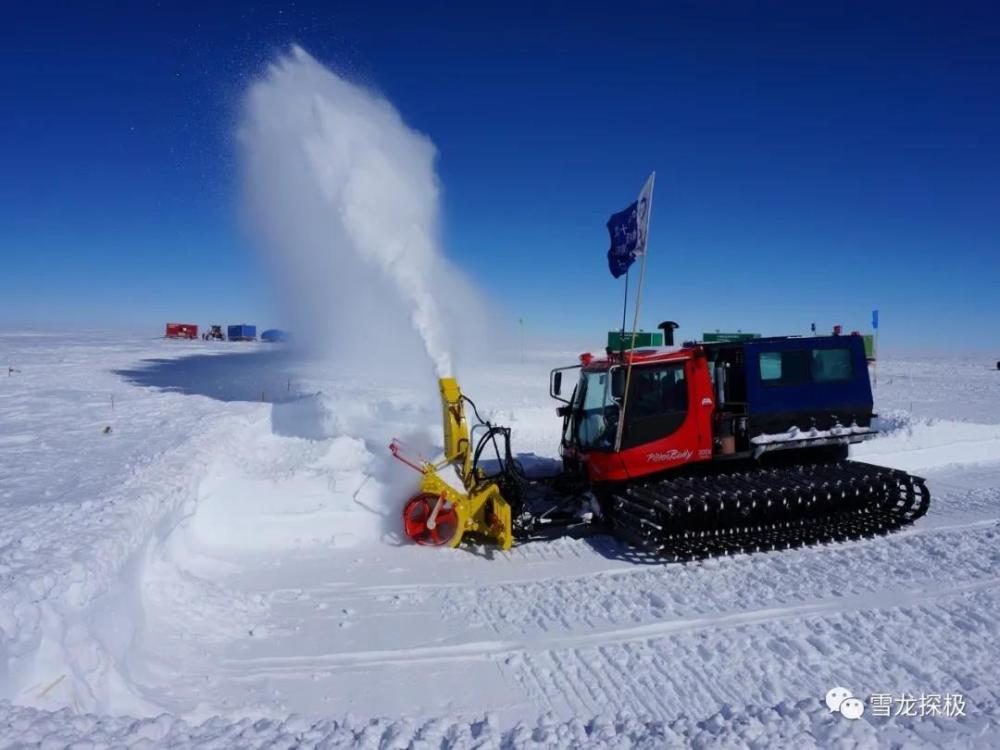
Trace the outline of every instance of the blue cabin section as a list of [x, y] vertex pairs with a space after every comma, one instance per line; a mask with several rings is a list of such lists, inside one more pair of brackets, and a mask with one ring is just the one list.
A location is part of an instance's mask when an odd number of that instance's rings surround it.
[[755, 434], [785, 432], [789, 427], [828, 429], [835, 424], [869, 426], [872, 418], [873, 400], [863, 340], [860, 336], [828, 336], [811, 338], [760, 339], [743, 343], [747, 404], [752, 430]]

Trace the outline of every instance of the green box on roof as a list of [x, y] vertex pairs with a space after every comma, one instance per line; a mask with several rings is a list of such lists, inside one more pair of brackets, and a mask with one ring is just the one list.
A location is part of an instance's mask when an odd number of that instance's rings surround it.
[[[663, 333], [660, 331], [648, 332], [650, 331], [636, 331], [634, 348], [640, 348], [659, 347], [663, 346]], [[632, 335], [631, 331], [624, 332], [624, 346], [622, 343], [622, 331], [608, 331], [608, 348], [614, 351], [631, 348], [632, 344]]]
[[762, 336], [758, 333], [728, 332], [721, 332], [720, 331], [703, 333], [702, 341], [705, 343], [722, 343], [741, 342], [759, 338]]

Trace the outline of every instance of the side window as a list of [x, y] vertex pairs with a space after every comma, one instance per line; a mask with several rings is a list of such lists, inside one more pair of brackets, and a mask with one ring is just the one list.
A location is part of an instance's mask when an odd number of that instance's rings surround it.
[[810, 350], [786, 350], [784, 351], [762, 352], [759, 355], [760, 379], [764, 386], [787, 386], [798, 385], [808, 382], [810, 378], [811, 361]]
[[630, 404], [629, 411], [633, 409], [636, 416], [640, 418], [652, 417], [670, 413], [685, 412], [687, 408], [687, 396], [683, 365], [678, 364], [661, 367], [644, 367], [634, 369], [632, 375], [632, 395], [634, 407]]
[[851, 381], [854, 376], [850, 349], [829, 349], [825, 350], [815, 349], [812, 352], [812, 365], [811, 369], [814, 382], [818, 383]]
[[780, 381], [782, 372], [781, 363], [781, 352], [762, 352], [759, 356], [761, 381]]

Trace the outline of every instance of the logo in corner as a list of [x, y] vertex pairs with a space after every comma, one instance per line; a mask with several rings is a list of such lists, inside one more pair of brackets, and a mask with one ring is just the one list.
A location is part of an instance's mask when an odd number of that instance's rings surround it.
[[853, 696], [850, 690], [842, 687], [834, 687], [829, 690], [825, 697], [826, 704], [831, 713], [835, 713], [839, 712], [844, 718], [851, 720], [858, 720], [864, 713], [865, 707], [863, 702], [859, 699]]

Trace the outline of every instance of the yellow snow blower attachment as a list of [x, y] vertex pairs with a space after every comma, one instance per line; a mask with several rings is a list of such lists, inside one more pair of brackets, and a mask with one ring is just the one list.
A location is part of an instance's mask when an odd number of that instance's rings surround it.
[[[425, 460], [415, 461], [404, 457], [396, 440], [389, 447], [396, 458], [423, 474], [419, 492], [409, 499], [403, 510], [403, 533], [420, 545], [457, 547], [466, 533], [496, 544], [503, 550], [509, 550], [513, 542], [511, 509], [496, 483], [488, 478], [475, 464], [464, 407], [465, 400], [455, 378], [440, 378], [439, 383], [441, 397], [444, 440], [444, 458], [436, 464]], [[454, 468], [464, 487], [464, 493], [442, 478], [441, 472]]]

